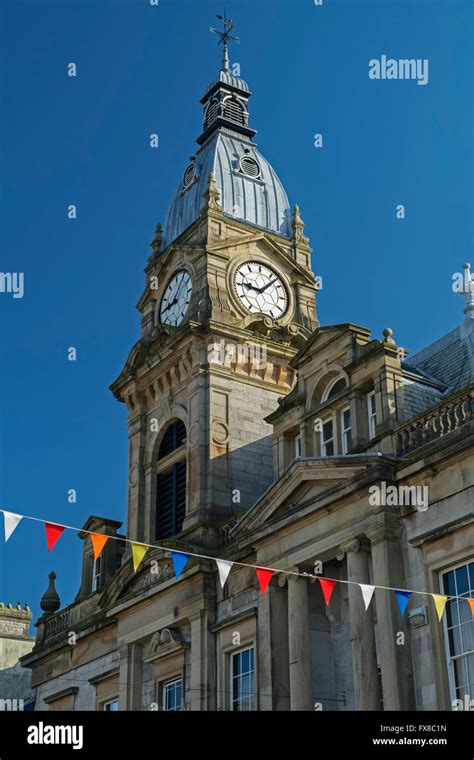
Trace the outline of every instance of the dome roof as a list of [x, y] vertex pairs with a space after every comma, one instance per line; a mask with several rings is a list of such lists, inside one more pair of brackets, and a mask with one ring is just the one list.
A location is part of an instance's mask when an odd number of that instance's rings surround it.
[[250, 90], [246, 81], [231, 74], [231, 72], [227, 70], [221, 70], [218, 77], [213, 80], [206, 89], [203, 100], [207, 98], [208, 94], [216, 88], [216, 85], [222, 84], [227, 85], [237, 90], [239, 90], [250, 95]]
[[224, 212], [232, 217], [285, 236], [291, 237], [291, 215], [287, 195], [275, 171], [247, 137], [231, 130], [219, 128], [197, 153], [195, 162], [188, 167], [170, 205], [166, 218], [164, 232], [165, 244], [168, 245], [197, 220], [205, 202], [203, 197], [208, 185], [209, 174], [213, 173], [220, 196], [219, 202]]

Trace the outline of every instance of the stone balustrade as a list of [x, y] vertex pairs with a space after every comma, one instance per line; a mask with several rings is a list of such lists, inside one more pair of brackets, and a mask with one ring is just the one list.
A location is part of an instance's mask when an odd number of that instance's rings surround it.
[[402, 456], [409, 453], [422, 446], [459, 429], [474, 418], [474, 385], [470, 387], [444, 401], [428, 411], [410, 421], [399, 429], [396, 433], [396, 447], [397, 455]]

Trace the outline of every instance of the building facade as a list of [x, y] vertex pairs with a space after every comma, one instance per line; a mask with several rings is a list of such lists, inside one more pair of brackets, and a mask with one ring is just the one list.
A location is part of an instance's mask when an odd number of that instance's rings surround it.
[[[140, 299], [141, 333], [111, 391], [128, 409], [129, 463], [127, 525], [93, 515], [83, 528], [83, 573], [76, 601], [61, 610], [51, 587], [38, 622], [35, 648], [21, 662], [31, 670], [37, 709], [68, 710], [447, 710], [474, 693], [474, 626], [469, 605], [461, 599], [449, 600], [441, 623], [429, 596], [413, 595], [403, 618], [392, 593], [378, 588], [367, 612], [359, 587], [346, 581], [460, 597], [474, 595], [473, 496], [474, 282], [466, 266], [465, 315], [459, 327], [410, 359], [387, 328], [379, 341], [367, 329], [350, 323], [320, 327], [315, 310], [318, 281], [311, 269], [311, 249], [297, 205], [292, 208], [275, 170], [256, 148], [249, 117], [249, 86], [230, 71], [225, 43], [223, 65], [203, 95], [203, 132], [173, 198], [163, 229], [158, 225], [146, 269], [146, 287]], [[95, 561], [89, 531], [154, 545], [135, 573], [129, 544], [111, 539]], [[296, 575], [275, 575], [262, 595], [253, 569], [247, 564], [295, 571]], [[206, 557], [192, 557], [177, 580], [168, 551], [172, 548]], [[300, 576], [306, 573], [340, 580], [326, 606], [317, 578]], [[235, 562], [222, 589], [213, 556]]]
[[21, 665], [20, 658], [31, 651], [36, 639], [30, 635], [29, 628], [32, 617], [31, 611], [27, 604], [23, 609], [19, 603], [14, 608], [11, 603], [5, 604], [0, 602], [0, 711], [13, 711], [30, 709], [32, 700], [31, 677], [31, 671]]

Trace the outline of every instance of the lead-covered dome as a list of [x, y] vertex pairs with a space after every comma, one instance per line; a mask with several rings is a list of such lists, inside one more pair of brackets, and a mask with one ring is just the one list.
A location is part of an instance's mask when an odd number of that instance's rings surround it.
[[219, 203], [226, 214], [235, 218], [282, 235], [290, 237], [291, 214], [287, 195], [275, 171], [251, 141], [225, 128], [218, 129], [197, 154], [195, 161], [188, 166], [173, 198], [165, 220], [165, 240], [167, 246], [183, 232], [198, 218], [204, 205], [204, 194], [207, 188], [210, 172], [214, 175], [216, 186], [220, 195]]
[[214, 175], [216, 186], [220, 195], [219, 202], [224, 212], [230, 216], [261, 228], [289, 237], [291, 233], [291, 215], [287, 195], [274, 169], [258, 150], [252, 141], [255, 131], [248, 125], [248, 101], [251, 93], [246, 82], [229, 71], [227, 53], [225, 47], [223, 66], [217, 78], [212, 81], [201, 100], [204, 107], [203, 131], [197, 141], [201, 147], [184, 171], [166, 216], [164, 234], [166, 246], [172, 242], [197, 220], [204, 205], [204, 197], [210, 173]]

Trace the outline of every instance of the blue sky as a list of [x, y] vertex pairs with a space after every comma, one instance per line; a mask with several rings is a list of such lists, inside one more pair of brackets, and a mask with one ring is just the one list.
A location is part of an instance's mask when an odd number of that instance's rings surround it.
[[[139, 334], [139, 314], [134, 308], [144, 285], [144, 269], [156, 222], [161, 221], [203, 124], [199, 98], [220, 67], [220, 51], [208, 29], [222, 9], [217, 2], [162, 0], [156, 8], [146, 0], [3, 1], [0, 20], [1, 92], [2, 97], [1, 160], [2, 272], [25, 272], [25, 294], [21, 300], [0, 292], [2, 371], [0, 383], [0, 508], [80, 527], [91, 513], [125, 520], [127, 465], [126, 411], [108, 391]], [[371, 328], [376, 338], [390, 325], [399, 344], [415, 351], [455, 327], [462, 318], [463, 300], [451, 292], [451, 278], [473, 254], [472, 40], [474, 7], [470, 0], [324, 1], [320, 8], [311, 0], [232, 2], [227, 6], [242, 42], [230, 50], [251, 88], [250, 123], [258, 132], [255, 140], [284, 183], [292, 204], [298, 202], [314, 250], [313, 269], [324, 278], [317, 311], [323, 325], [351, 321]], [[36, 617], [49, 570], [56, 569], [62, 604], [70, 602], [78, 591], [82, 544], [74, 532], [66, 532], [48, 556], [42, 525], [23, 521], [7, 545], [0, 544], [0, 600], [31, 604]], [[429, 83], [424, 87], [412, 81], [369, 80], [368, 61], [381, 56], [429, 59]], [[78, 219], [68, 221], [66, 210], [69, 203], [77, 204]], [[78, 77], [68, 78], [65, 71], [69, 62], [77, 63]], [[79, 360], [67, 362], [67, 347], [76, 346]], [[160, 148], [149, 148], [149, 134], [159, 133]], [[324, 149], [314, 148], [313, 134], [323, 133]], [[406, 205], [406, 219], [396, 220], [396, 204]], [[66, 501], [69, 488], [77, 488], [77, 504]]]

